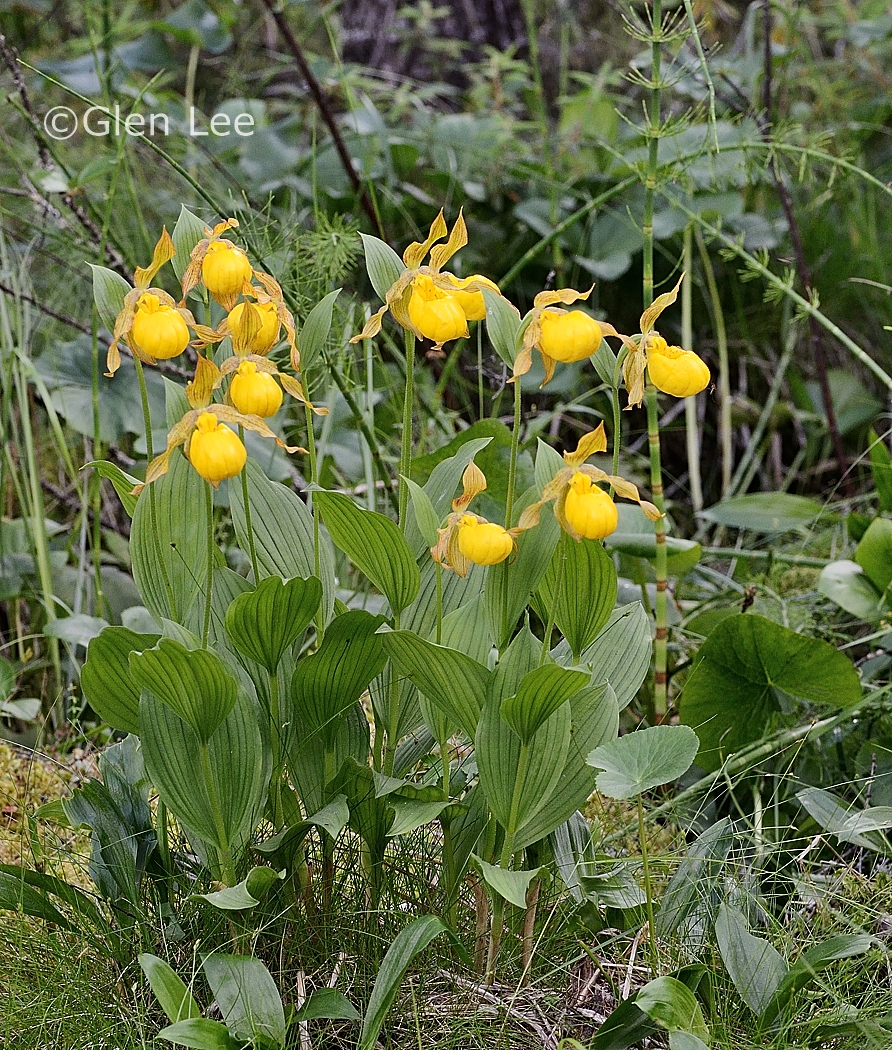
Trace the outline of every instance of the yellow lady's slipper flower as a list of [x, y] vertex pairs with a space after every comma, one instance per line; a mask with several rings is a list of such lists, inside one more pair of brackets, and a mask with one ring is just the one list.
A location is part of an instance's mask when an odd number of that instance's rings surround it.
[[138, 299], [130, 333], [131, 340], [146, 356], [159, 360], [166, 360], [176, 357], [186, 349], [190, 339], [190, 334], [184, 318], [176, 309], [162, 302], [156, 294], [145, 292]]
[[567, 288], [537, 293], [524, 334], [522, 347], [514, 362], [514, 381], [529, 371], [532, 365], [532, 351], [538, 350], [542, 358], [545, 374], [543, 387], [552, 379], [557, 361], [565, 363], [582, 360], [593, 355], [597, 351], [604, 336], [615, 336], [628, 343], [628, 339], [607, 322], [597, 322], [582, 311], [576, 310], [568, 312], [561, 309], [551, 309], [558, 303], [568, 305], [578, 300], [586, 300], [593, 289], [583, 292]]
[[243, 250], [228, 240], [218, 239], [209, 244], [201, 265], [202, 280], [209, 292], [224, 306], [232, 299], [242, 293], [245, 284], [250, 283], [253, 272], [249, 259]]
[[438, 542], [430, 551], [432, 558], [442, 566], [453, 571], [461, 577], [465, 577], [473, 564], [488, 566], [499, 564], [512, 555], [517, 549], [516, 539], [528, 526], [522, 522], [516, 527], [506, 529], [479, 516], [466, 512], [471, 501], [487, 487], [487, 480], [478, 466], [471, 461], [462, 476], [463, 494], [452, 501], [452, 510], [443, 527], [438, 529]]
[[[450, 233], [441, 211], [430, 227], [428, 236], [424, 242], [413, 242], [403, 253], [404, 270], [385, 294], [385, 304], [369, 318], [362, 331], [351, 339], [353, 343], [372, 338], [380, 331], [384, 314], [389, 310], [400, 325], [419, 339], [434, 338], [433, 352], [438, 352], [445, 341], [467, 335], [466, 317], [463, 309], [461, 327], [451, 306], [434, 306], [430, 288], [451, 296], [455, 293], [458, 280], [453, 274], [440, 272], [445, 263], [468, 242], [467, 231], [461, 211]], [[481, 293], [482, 287], [498, 288], [484, 278], [474, 276], [460, 283], [464, 293]], [[428, 252], [430, 257], [429, 265], [421, 265]], [[448, 236], [443, 246], [434, 243]], [[433, 319], [441, 311], [444, 316], [438, 320]], [[421, 328], [425, 327], [435, 335], [429, 335]]]
[[596, 485], [588, 474], [577, 471], [570, 480], [564, 504], [564, 514], [567, 521], [578, 534], [587, 539], [604, 539], [616, 530], [618, 523], [618, 510], [612, 498], [602, 489]]
[[546, 308], [539, 318], [541, 329], [538, 345], [542, 354], [562, 363], [576, 362], [592, 356], [598, 349], [602, 340], [602, 330], [597, 321], [581, 310], [565, 312]]
[[229, 389], [229, 398], [237, 410], [243, 414], [256, 415], [262, 418], [269, 418], [277, 413], [283, 401], [283, 391], [272, 375], [259, 371], [255, 362], [248, 360], [240, 362]]
[[196, 420], [195, 427], [188, 444], [187, 455], [195, 470], [216, 488], [222, 480], [238, 475], [246, 463], [247, 453], [244, 445], [235, 432], [223, 423], [218, 422], [217, 416], [210, 412], [203, 412]]
[[462, 514], [459, 520], [457, 529], [459, 550], [464, 557], [477, 565], [488, 566], [499, 564], [511, 555], [516, 546], [514, 539], [504, 527], [487, 521], [472, 514]]
[[253, 304], [245, 302], [239, 303], [229, 312], [226, 322], [226, 329], [228, 334], [233, 335], [238, 332], [245, 310], [256, 310], [260, 319], [260, 327], [250, 340], [249, 352], [262, 356], [268, 353], [278, 342], [281, 324], [276, 304], [270, 301], [262, 303]]
[[709, 385], [711, 378], [710, 370], [703, 360], [695, 353], [676, 346], [668, 346], [665, 339], [653, 332], [647, 339], [646, 351], [647, 369], [650, 380], [658, 390], [679, 398], [689, 397], [702, 391]]
[[[197, 471], [215, 486], [225, 477], [232, 477], [241, 470], [241, 465], [230, 474], [222, 473], [215, 479], [215, 475], [221, 470], [234, 468], [237, 457], [241, 456], [234, 442], [244, 448], [237, 435], [223, 423], [243, 427], [273, 440], [288, 452], [307, 452], [303, 448], [287, 445], [277, 437], [261, 417], [255, 414], [243, 414], [233, 407], [225, 404], [209, 404], [212, 391], [219, 382], [219, 371], [213, 363], [205, 358], [199, 357], [195, 380], [187, 385], [186, 393], [193, 408], [169, 431], [166, 450], [154, 458], [147, 468], [145, 482], [134, 487], [132, 492], [135, 496], [147, 485], [157, 480], [168, 472], [171, 456], [178, 447], [187, 444], [187, 456]], [[261, 357], [256, 359], [266, 364]]]
[[113, 376], [121, 364], [119, 345], [123, 340], [137, 359], [149, 364], [155, 364], [156, 360], [172, 358], [183, 352], [190, 341], [188, 326], [195, 328], [196, 324], [190, 311], [178, 303], [163, 289], [149, 286], [161, 267], [175, 255], [175, 248], [165, 227], [154, 249], [152, 262], [148, 268], [137, 268], [134, 274], [134, 286], [124, 298], [122, 308], [115, 320], [112, 340], [107, 353], [107, 376]]
[[233, 217], [216, 224], [213, 228], [204, 227], [205, 237], [194, 246], [190, 254], [190, 261], [182, 276], [182, 288], [183, 300], [202, 280], [212, 296], [225, 310], [230, 311], [235, 305], [246, 284], [250, 284], [254, 273], [247, 255], [244, 250], [222, 236], [227, 230], [238, 228], [239, 224]]
[[566, 465], [543, 489], [541, 500], [528, 507], [520, 517], [519, 528], [530, 528], [538, 523], [540, 508], [547, 502], [555, 500], [555, 516], [562, 528], [575, 540], [604, 538], [615, 530], [618, 520], [618, 513], [613, 501], [606, 492], [597, 487], [597, 482], [609, 483], [619, 496], [638, 502], [647, 517], [655, 522], [662, 516], [659, 510], [651, 503], [642, 499], [635, 485], [616, 475], [609, 475], [599, 468], [584, 462], [591, 455], [607, 451], [607, 442], [603, 422], [595, 430], [583, 436], [574, 452], [562, 454]]
[[408, 305], [408, 315], [414, 326], [424, 337], [439, 346], [450, 340], [468, 336], [467, 320], [464, 311], [456, 298], [434, 285], [432, 279], [425, 275], [417, 275], [412, 282], [412, 292]]
[[[464, 279], [460, 279], [450, 274], [444, 274], [451, 279], [452, 288], [449, 293], [458, 301], [468, 321], [480, 321], [486, 317], [486, 306], [483, 294], [481, 289], [484, 287], [500, 295], [500, 290], [496, 284], [482, 275], [476, 274]], [[468, 291], [468, 287], [473, 284], [478, 290]]]

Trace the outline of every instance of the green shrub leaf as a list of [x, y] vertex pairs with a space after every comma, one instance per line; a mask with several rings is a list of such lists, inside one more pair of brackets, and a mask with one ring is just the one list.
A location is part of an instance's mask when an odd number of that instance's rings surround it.
[[307, 579], [295, 578], [285, 582], [273, 575], [259, 582], [254, 590], [238, 596], [229, 606], [225, 620], [226, 632], [233, 646], [243, 655], [261, 664], [272, 674], [291, 645], [300, 637], [315, 615], [322, 597], [322, 585], [315, 576]]

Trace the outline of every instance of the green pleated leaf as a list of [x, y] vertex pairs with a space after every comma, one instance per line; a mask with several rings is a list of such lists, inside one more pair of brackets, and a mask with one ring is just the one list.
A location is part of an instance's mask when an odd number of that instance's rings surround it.
[[554, 665], [548, 665], [536, 669], [524, 677], [515, 695], [502, 701], [500, 711], [501, 717], [520, 739], [526, 745], [548, 718], [553, 714], [590, 680], [587, 672], [566, 670]]
[[553, 480], [560, 471], [566, 467], [566, 463], [560, 453], [538, 437], [534, 473], [536, 486], [540, 490]]
[[[144, 697], [141, 708], [142, 742], [147, 771], [161, 798], [176, 818], [205, 842], [221, 849], [238, 848], [253, 828], [269, 776], [269, 761], [265, 756], [259, 730], [250, 701], [240, 693], [236, 703], [208, 744], [209, 786], [202, 763], [200, 737], [165, 704], [150, 695]], [[211, 792], [217, 798], [223, 826], [218, 827]]]
[[[518, 550], [516, 558], [491, 567], [487, 571], [485, 589], [486, 608], [493, 641], [500, 650], [513, 632], [519, 618], [530, 601], [531, 596], [539, 587], [550, 565], [560, 534], [560, 529], [549, 506], [543, 507], [538, 527], [521, 534], [517, 540]], [[526, 493], [518, 506], [518, 514], [533, 500], [535, 493]]]
[[[294, 578], [306, 579], [316, 575], [314, 545], [314, 527], [312, 513], [295, 492], [281, 484], [271, 481], [259, 466], [249, 458], [245, 468], [248, 486], [252, 528], [259, 569], [261, 577], [276, 576], [286, 580]], [[320, 574], [323, 590], [323, 608], [326, 621], [331, 617], [335, 595], [334, 564], [330, 548], [324, 541], [320, 546]], [[242, 485], [230, 485], [230, 506], [239, 546], [247, 553], [250, 549], [243, 499]]]
[[570, 698], [571, 730], [566, 760], [557, 785], [516, 836], [515, 847], [519, 849], [544, 838], [570, 818], [575, 811], [583, 807], [595, 788], [596, 771], [585, 762], [588, 754], [599, 745], [616, 738], [619, 724], [619, 712], [614, 692], [606, 682], [585, 687]]
[[132, 519], [137, 504], [138, 496], [132, 494], [132, 488], [142, 483], [139, 479], [123, 471], [118, 465], [105, 460], [99, 460], [85, 463], [82, 470], [93, 469], [101, 477], [111, 482], [128, 516]]
[[690, 944], [694, 939], [690, 926], [694, 924], [702, 908], [711, 919], [716, 906], [713, 901], [724, 875], [724, 863], [733, 842], [734, 835], [730, 820], [726, 817], [709, 827], [689, 845], [681, 862], [672, 877], [661, 899], [657, 920], [657, 933], [665, 938], [682, 928], [684, 939]]
[[313, 497], [322, 515], [333, 541], [387, 598], [393, 611], [398, 614], [408, 607], [418, 593], [420, 585], [420, 574], [413, 554], [404, 537], [395, 523], [383, 515], [360, 508], [349, 497], [336, 493], [319, 491]]
[[369, 1000], [358, 1044], [358, 1050], [373, 1050], [387, 1014], [395, 999], [411, 961], [438, 936], [443, 933], [450, 933], [448, 927], [438, 918], [431, 916], [423, 916], [414, 920], [397, 935], [383, 959]]
[[207, 516], [205, 510], [205, 483], [180, 452], [176, 450], [171, 457], [170, 471], [150, 487], [137, 502], [131, 528], [130, 549], [134, 581], [147, 608], [157, 617], [184, 623], [192, 606], [205, 591], [207, 575]]
[[755, 614], [733, 615], [716, 626], [698, 652], [694, 669], [685, 685], [681, 701], [681, 722], [696, 729], [701, 742], [697, 762], [706, 771], [718, 769], [724, 757], [761, 738], [773, 713], [780, 710], [774, 687], [793, 697], [838, 708], [858, 704], [862, 692], [859, 676], [850, 659], [823, 640], [806, 637]]
[[452, 724], [459, 726], [471, 740], [475, 736], [490, 674], [486, 667], [459, 651], [429, 642], [408, 631], [394, 631], [381, 636], [384, 647], [400, 675], [407, 676], [425, 696], [444, 712]]
[[395, 251], [383, 241], [374, 236], [361, 233], [368, 275], [372, 286], [383, 303], [386, 299], [386, 294], [405, 269], [405, 265]]
[[355, 609], [335, 618], [326, 630], [321, 647], [316, 653], [300, 660], [293, 674], [291, 685], [291, 700], [293, 707], [293, 717], [303, 723], [305, 731], [317, 733], [325, 749], [332, 749], [343, 718], [356, 703], [371, 681], [384, 667], [386, 656], [381, 637], [375, 633], [384, 619]]
[[511, 836], [517, 835], [547, 801], [557, 786], [565, 765], [569, 748], [571, 719], [569, 705], [564, 704], [548, 718], [530, 740], [528, 761], [521, 762], [521, 740], [500, 716], [500, 700], [491, 694], [484, 705], [475, 741], [480, 783], [495, 817]]
[[182, 204], [180, 212], [171, 235], [176, 252], [171, 263], [178, 280], [182, 280], [183, 273], [189, 264], [191, 252], [197, 243], [205, 237], [204, 229], [206, 224]]
[[495, 894], [519, 908], [526, 908], [526, 895], [531, 882], [541, 872], [541, 868], [530, 870], [507, 870], [498, 866], [492, 865], [473, 854], [471, 859], [480, 872], [485, 882]]
[[138, 735], [140, 731], [139, 705], [142, 686], [131, 672], [129, 661], [131, 652], [141, 652], [154, 646], [159, 640], [160, 635], [141, 635], [123, 627], [111, 626], [104, 629], [88, 646], [87, 659], [81, 671], [81, 686], [84, 696], [96, 713], [114, 729]]
[[328, 294], [310, 310], [299, 333], [299, 342], [301, 370], [305, 372], [313, 368], [320, 356], [331, 329], [334, 303], [342, 289], [336, 289]]
[[203, 957], [203, 969], [227, 1027], [232, 1036], [241, 1040], [267, 1040], [280, 1047], [284, 1047], [286, 1032], [284, 1008], [273, 978], [262, 961], [252, 956], [215, 954]]
[[784, 959], [769, 941], [754, 935], [748, 930], [745, 918], [739, 910], [724, 903], [720, 905], [715, 924], [716, 938], [721, 955], [732, 981], [740, 995], [757, 1016], [764, 1012], [787, 973], [787, 965]]
[[125, 298], [132, 289], [131, 285], [119, 274], [105, 267], [89, 263], [93, 279], [93, 297], [101, 323], [110, 332], [114, 330], [115, 320], [123, 308]]
[[590, 647], [583, 653], [581, 662], [591, 669], [593, 681], [608, 681], [615, 692], [619, 710], [625, 709], [635, 696], [650, 668], [652, 645], [650, 621], [640, 602], [634, 602], [615, 611]]
[[200, 1009], [183, 981], [165, 961], [150, 953], [143, 953], [138, 956], [138, 961], [160, 1005], [173, 1024], [185, 1019], [200, 1017]]
[[[349, 758], [361, 764], [368, 761], [370, 738], [369, 721], [358, 701], [340, 717], [332, 746], [327, 757], [322, 735], [323, 727], [312, 724], [306, 718], [290, 717], [283, 744], [288, 770], [306, 811], [311, 813], [324, 812], [333, 801], [334, 790], [328, 783], [332, 776], [332, 770], [338, 771]], [[294, 711], [289, 703], [289, 711]]]
[[[593, 642], [608, 620], [616, 602], [617, 576], [613, 562], [600, 541], [584, 539], [576, 543], [567, 537], [558, 544], [550, 565], [538, 588], [538, 595], [547, 616], [551, 611], [557, 594], [557, 602], [554, 612], [555, 624], [567, 640], [572, 653], [578, 656]], [[558, 579], [561, 587], [556, 590]]]
[[238, 689], [238, 683], [228, 672], [219, 657], [210, 650], [189, 650], [179, 642], [169, 639], [161, 639], [155, 648], [130, 655], [130, 671], [141, 687], [166, 704], [191, 727], [203, 744], [207, 743], [235, 705]]
[[277, 577], [271, 576], [259, 583], [254, 590], [241, 595], [230, 604], [225, 619], [226, 632], [235, 648], [242, 654], [263, 665], [270, 673], [274, 673], [285, 652], [304, 631], [315, 615], [322, 597], [322, 585], [315, 577], [304, 579], [297, 578], [284, 582]]

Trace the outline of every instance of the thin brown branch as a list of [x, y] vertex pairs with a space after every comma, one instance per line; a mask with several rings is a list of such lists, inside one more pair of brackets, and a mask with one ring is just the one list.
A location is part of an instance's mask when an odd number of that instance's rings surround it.
[[361, 204], [378, 235], [382, 239], [387, 239], [379, 216], [370, 197], [367, 186], [363, 183], [355, 169], [329, 102], [307, 60], [302, 48], [293, 31], [282, 9], [277, 5], [276, 0], [261, 0], [264, 6], [275, 21], [277, 27], [304, 79], [328, 129], [342, 165]]

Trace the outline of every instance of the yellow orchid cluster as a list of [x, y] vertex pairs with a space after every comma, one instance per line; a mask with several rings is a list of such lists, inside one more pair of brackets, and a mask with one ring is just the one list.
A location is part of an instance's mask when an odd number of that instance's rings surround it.
[[[628, 408], [641, 404], [646, 374], [657, 389], [676, 397], [688, 397], [705, 389], [710, 383], [710, 371], [697, 353], [669, 345], [653, 328], [662, 311], [676, 300], [680, 281], [673, 291], [660, 296], [641, 316], [639, 335], [630, 337], [620, 333], [607, 321], [598, 321], [581, 309], [567, 311], [560, 307], [588, 298], [592, 289], [582, 293], [570, 287], [537, 293], [532, 309], [524, 319], [523, 342], [514, 362], [514, 380], [530, 371], [534, 349], [541, 355], [545, 373], [542, 387], [552, 379], [556, 364], [578, 362], [595, 355], [606, 335], [620, 339], [625, 347], [623, 374], [628, 394]], [[384, 305], [368, 319], [362, 331], [350, 341], [354, 343], [377, 336], [388, 310], [405, 330], [434, 342], [433, 352], [440, 352], [446, 342], [468, 336], [467, 321], [485, 318], [484, 288], [501, 295], [497, 285], [479, 274], [462, 280], [441, 268], [469, 241], [462, 212], [449, 232], [441, 209], [425, 241], [411, 243], [402, 256], [405, 269], [386, 292]], [[430, 256], [428, 265], [421, 265], [428, 252]], [[447, 237], [443, 246], [435, 243]]]
[[[466, 226], [461, 211], [450, 233], [441, 210], [432, 224], [425, 242], [413, 242], [403, 253], [404, 271], [385, 294], [385, 304], [369, 319], [361, 332], [352, 339], [352, 344], [376, 336], [380, 330], [384, 314], [390, 311], [400, 325], [420, 339], [428, 339], [434, 343], [432, 353], [438, 353], [446, 342], [469, 335], [468, 320], [483, 320], [486, 314], [483, 288], [500, 294], [497, 284], [479, 274], [461, 280], [450, 272], [441, 272], [442, 268], [468, 241]], [[436, 245], [442, 238], [447, 238], [445, 245]], [[421, 265], [429, 252], [429, 264]]]
[[[248, 456], [242, 440], [226, 423], [237, 425], [271, 438], [291, 452], [299, 449], [284, 445], [263, 421], [280, 410], [284, 390], [306, 404], [300, 381], [282, 372], [267, 358], [284, 329], [295, 371], [301, 369], [293, 316], [286, 307], [280, 285], [272, 276], [253, 268], [245, 251], [222, 235], [239, 224], [232, 217], [204, 231], [206, 236], [195, 245], [182, 278], [182, 298], [178, 305], [168, 293], [150, 285], [158, 272], [177, 252], [165, 228], [154, 249], [151, 266], [135, 270], [135, 286], [127, 295], [114, 324], [113, 341], [107, 354], [107, 375], [113, 376], [121, 362], [119, 344], [123, 341], [140, 361], [151, 364], [179, 356], [190, 344], [200, 352], [228, 337], [235, 353], [218, 367], [209, 356], [198, 355], [195, 376], [185, 387], [191, 409], [169, 433], [166, 450], [148, 465], [146, 484], [167, 473], [171, 451], [185, 443], [187, 456], [198, 473], [216, 488], [222, 480], [239, 474]], [[216, 329], [197, 323], [185, 304], [186, 297], [200, 282], [228, 313]], [[210, 403], [227, 375], [232, 375], [224, 405]]]
[[555, 516], [564, 531], [577, 542], [583, 539], [606, 539], [618, 526], [618, 513], [613, 497], [599, 484], [608, 483], [619, 496], [638, 502], [647, 518], [656, 521], [662, 516], [652, 503], [642, 499], [635, 485], [585, 462], [589, 457], [608, 450], [603, 422], [596, 430], [584, 436], [574, 452], [562, 454], [566, 465], [543, 489], [540, 500], [523, 511], [516, 526], [509, 529], [468, 512], [467, 508], [473, 499], [487, 488], [487, 481], [482, 471], [472, 461], [462, 475], [463, 493], [452, 502], [452, 512], [438, 531], [438, 543], [429, 550], [435, 562], [463, 577], [468, 573], [471, 563], [483, 566], [499, 564], [516, 553], [518, 536], [539, 524], [541, 507], [553, 501]]

